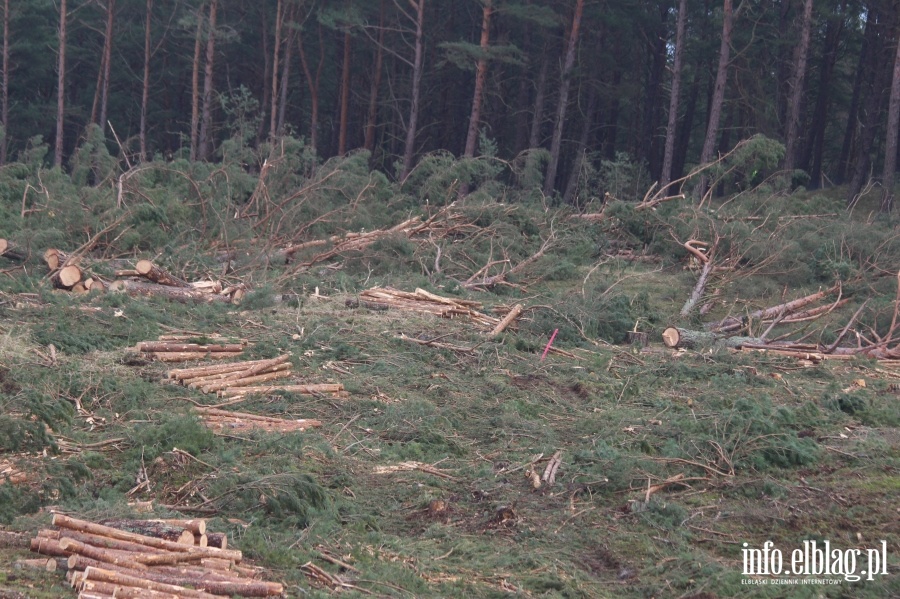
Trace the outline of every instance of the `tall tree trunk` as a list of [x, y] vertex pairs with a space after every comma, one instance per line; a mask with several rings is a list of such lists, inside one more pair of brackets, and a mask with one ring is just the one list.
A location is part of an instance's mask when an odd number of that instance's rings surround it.
[[304, 47], [302, 35], [298, 32], [298, 45], [303, 69], [311, 95], [310, 146], [314, 152], [318, 152], [318, 125], [319, 103], [319, 91], [322, 68], [324, 63], [324, 45], [322, 36], [321, 24], [318, 28], [319, 46], [319, 61], [315, 75], [311, 72]]
[[669, 2], [661, 3], [658, 8], [660, 20], [656, 29], [650, 29], [651, 39], [646, 42], [650, 55], [650, 66], [647, 79], [646, 91], [643, 95], [644, 105], [643, 110], [641, 132], [637, 140], [637, 145], [634, 155], [646, 162], [652, 177], [658, 180], [661, 169], [659, 151], [658, 126], [660, 119], [663, 83], [667, 66], [668, 48], [667, 38], [668, 30]]
[[820, 189], [823, 185], [823, 160], [825, 141], [825, 133], [829, 115], [828, 111], [832, 92], [832, 80], [838, 56], [839, 43], [844, 29], [843, 13], [845, 12], [847, 1], [843, 0], [838, 15], [829, 19], [826, 28], [819, 72], [818, 91], [810, 129], [811, 136], [808, 141], [802, 167], [808, 170], [810, 177], [810, 187]]
[[278, 0], [276, 8], [276, 19], [274, 36], [275, 36], [272, 54], [271, 79], [272, 79], [271, 88], [270, 127], [269, 135], [270, 139], [275, 139], [277, 132], [277, 120], [279, 93], [278, 82], [279, 75], [278, 68], [283, 22], [282, 0]]
[[6, 164], [9, 135], [8, 103], [9, 97], [8, 91], [9, 87], [9, 55], [10, 51], [9, 38], [9, 23], [10, 19], [9, 8], [9, 0], [4, 0], [3, 33], [2, 62], [2, 82], [0, 82], [0, 96], [0, 122], [3, 128], [3, 137], [0, 141], [0, 165]]
[[404, 150], [400, 180], [404, 181], [412, 170], [415, 151], [415, 143], [420, 105], [420, 89], [424, 66], [424, 8], [425, 0], [409, 0], [410, 4], [416, 9], [416, 22], [412, 82], [410, 110], [407, 123]]
[[[713, 160], [724, 100], [730, 56], [730, 49], [733, 25], [733, 11], [732, 0], [724, 0], [723, 11], [723, 25], [717, 73], [710, 106], [706, 135], [700, 157], [700, 164], [707, 164]], [[701, 200], [705, 196], [709, 180], [705, 177], [701, 177], [699, 188], [699, 196]]]
[[203, 12], [204, 7], [202, 4], [198, 9], [196, 14], [197, 24], [192, 65], [191, 133], [190, 150], [190, 161], [198, 160], [199, 148], [200, 99], [199, 77], [201, 58], [203, 24], [204, 20]]
[[584, 5], [584, 0], [577, 0], [569, 33], [564, 65], [561, 75], [561, 83], [556, 121], [551, 144], [550, 157], [542, 193], [549, 196], [555, 187], [555, 181], [559, 161], [562, 138], [568, 102], [568, 98], [578, 39]]
[[205, 61], [203, 96], [200, 129], [198, 141], [199, 149], [198, 160], [207, 160], [211, 152], [212, 142], [212, 113], [214, 78], [216, 23], [218, 0], [211, 0], [209, 14]]
[[383, 50], [385, 30], [384, 24], [385, 14], [385, 0], [381, 0], [380, 6], [379, 17], [378, 40], [376, 46], [376, 50], [373, 79], [371, 83], [365, 135], [364, 146], [370, 153], [374, 152], [378, 102], [378, 98], [382, 75], [383, 63]]
[[[293, 29], [289, 34], [285, 44], [285, 51], [282, 63], [282, 72], [279, 84], [280, 88], [279, 92], [278, 115], [276, 126], [276, 135], [283, 135], [284, 130], [287, 100], [288, 96], [290, 72], [292, 59], [292, 53], [295, 36]], [[291, 13], [291, 22], [293, 22], [293, 10]]]
[[144, 53], [143, 76], [141, 110], [139, 135], [140, 157], [141, 162], [146, 162], [148, 158], [147, 137], [147, 115], [149, 102], [151, 42], [151, 21], [153, 0], [146, 0], [146, 14], [144, 44]]
[[885, 159], [882, 177], [883, 191], [880, 209], [882, 213], [889, 213], [892, 209], [894, 194], [895, 175], [898, 151], [898, 133], [900, 133], [900, 36], [895, 40], [897, 46], [893, 63], [893, 67], [891, 88], [888, 112], [887, 131], [885, 147]]
[[351, 34], [349, 28], [344, 32], [341, 89], [340, 108], [339, 131], [338, 154], [342, 156], [347, 152], [347, 136], [349, 112], [350, 84], [351, 54]]
[[65, 80], [66, 58], [67, 0], [60, 0], [60, 21], [58, 35], [57, 98], [57, 111], [56, 134], [54, 149], [54, 167], [62, 167], [65, 106]]
[[107, 0], [107, 15], [103, 56], [103, 82], [101, 92], [99, 123], [101, 130], [105, 130], [107, 119], [107, 110], [110, 84], [111, 60], [113, 37], [113, 30], [115, 11], [115, 0]]
[[483, 0], [483, 11], [480, 41], [481, 54], [476, 65], [476, 74], [472, 105], [463, 157], [474, 158], [478, 135], [487, 69], [487, 53], [489, 49], [490, 35], [490, 23], [493, 10], [491, 0]]
[[595, 86], [591, 85], [588, 94], [587, 107], [579, 141], [572, 167], [563, 198], [564, 204], [574, 204], [575, 196], [578, 189], [578, 185], [593, 125], [598, 103], [597, 98], [597, 90]]
[[848, 113], [845, 132], [835, 181], [839, 184], [844, 183], [850, 170], [851, 155], [857, 133], [857, 125], [860, 119], [859, 113], [862, 100], [862, 94], [866, 79], [871, 73], [874, 68], [870, 57], [875, 50], [874, 48], [877, 43], [878, 29], [877, 22], [879, 17], [876, 7], [871, 7], [867, 14], [865, 31], [855, 74], [852, 97]]
[[536, 85], [536, 91], [533, 114], [528, 144], [528, 148], [533, 149], [539, 147], [540, 143], [540, 135], [543, 123], [544, 107], [546, 95], [546, 87], [549, 69], [549, 59], [545, 53], [543, 57]]
[[660, 179], [660, 188], [665, 188], [672, 179], [672, 168], [673, 164], [680, 90], [684, 51], [687, 4], [686, 0], [679, 0], [675, 39], [675, 50], [674, 54], [669, 109], [663, 160]]
[[789, 94], [787, 121], [787, 127], [785, 135], [786, 147], [785, 152], [784, 169], [789, 175], [795, 168], [797, 154], [802, 98], [810, 41], [810, 35], [812, 19], [813, 0], [804, 0], [803, 12], [800, 29], [801, 29], [794, 70], [791, 78]]

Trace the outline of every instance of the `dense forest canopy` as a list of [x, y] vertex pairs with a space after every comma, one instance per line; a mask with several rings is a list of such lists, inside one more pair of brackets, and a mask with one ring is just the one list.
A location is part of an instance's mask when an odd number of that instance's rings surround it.
[[128, 166], [152, 158], [221, 161], [223, 142], [230, 139], [252, 148], [283, 135], [301, 138], [322, 159], [364, 148], [371, 152], [371, 167], [403, 179], [423, 155], [442, 150], [461, 157], [488, 153], [508, 162], [527, 152], [544, 166], [544, 190], [577, 204], [582, 194], [603, 194], [591, 188], [591, 176], [606, 161], [625, 161], [640, 168], [648, 182], [673, 180], [757, 133], [783, 143], [787, 152], [779, 164], [793, 173], [792, 182], [810, 187], [849, 183], [848, 203], [872, 180], [892, 184], [897, 161], [897, 116], [900, 111], [900, 4], [895, 0], [675, 0], [664, 2], [605, 0], [268, 0], [263, 2], [204, 0], [3, 0], [3, 161], [10, 160], [43, 141], [53, 148], [46, 160], [66, 168], [92, 122], [102, 126], [109, 150]]

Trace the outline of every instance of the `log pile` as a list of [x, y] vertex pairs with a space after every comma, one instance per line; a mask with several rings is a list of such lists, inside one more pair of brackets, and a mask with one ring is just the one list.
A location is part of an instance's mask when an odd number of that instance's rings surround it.
[[9, 260], [19, 262], [24, 262], [27, 258], [27, 252], [18, 248], [8, 240], [0, 237], [0, 256]]
[[179, 362], [205, 359], [216, 360], [233, 358], [241, 356], [247, 344], [246, 340], [231, 342], [224, 338], [215, 336], [210, 339], [211, 343], [199, 343], [191, 342], [191, 337], [176, 335], [163, 335], [156, 341], [148, 341], [140, 342], [136, 345], [135, 349], [139, 356], [145, 357], [164, 362]]
[[204, 424], [213, 431], [219, 433], [258, 431], [281, 433], [287, 433], [301, 431], [311, 428], [323, 426], [321, 421], [312, 419], [300, 419], [292, 420], [259, 415], [250, 413], [230, 411], [212, 407], [205, 407], [199, 406], [195, 408]]
[[[203, 303], [217, 302], [238, 304], [246, 293], [246, 287], [242, 284], [228, 286], [219, 281], [205, 280], [190, 282], [183, 280], [148, 260], [140, 260], [131, 268], [115, 268], [114, 273], [117, 280], [111, 281], [87, 271], [80, 256], [71, 256], [55, 248], [45, 250], [43, 258], [48, 268], [50, 281], [55, 288], [78, 293], [93, 291], [103, 292], [112, 291], [139, 297], [161, 297], [175, 301]], [[3, 255], [7, 257], [22, 256], [21, 252], [11, 248]], [[123, 260], [104, 261], [109, 266], [122, 266]]]
[[[283, 594], [283, 584], [260, 580], [261, 570], [241, 563], [242, 552], [227, 548], [224, 541], [221, 548], [203, 544], [198, 541], [209, 536], [204, 520], [112, 520], [102, 524], [73, 518], [57, 513], [53, 519], [54, 529], [41, 530], [30, 542], [31, 551], [53, 559], [41, 562], [48, 571], [52, 560], [54, 569], [64, 560], [67, 571], [66, 578], [79, 592], [80, 599], [121, 597], [125, 598], [210, 599], [235, 596], [256, 597], [279, 595]], [[176, 534], [179, 540], [171, 540]]]
[[421, 289], [411, 293], [389, 288], [374, 288], [363, 291], [360, 295], [360, 301], [364, 300], [372, 304], [381, 305], [400, 310], [432, 314], [445, 318], [467, 318], [476, 324], [492, 331], [501, 323], [500, 319], [489, 316], [481, 312], [482, 306], [480, 302], [458, 298], [450, 298], [437, 295]]

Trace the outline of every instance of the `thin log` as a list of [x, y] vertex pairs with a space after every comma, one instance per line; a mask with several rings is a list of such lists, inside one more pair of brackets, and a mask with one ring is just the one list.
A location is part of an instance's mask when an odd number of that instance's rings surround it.
[[177, 564], [188, 562], [201, 562], [203, 558], [201, 555], [188, 553], [171, 553], [153, 554], [142, 554], [134, 557], [134, 562], [148, 566], [168, 565]]
[[169, 524], [161, 521], [125, 519], [106, 519], [99, 521], [99, 524], [148, 536], [167, 540], [182, 544], [190, 545], [194, 544], [193, 532], [188, 530], [183, 526]]
[[156, 551], [154, 548], [137, 543], [115, 539], [103, 536], [65, 529], [59, 530], [55, 530], [43, 529], [38, 532], [38, 538], [43, 538], [57, 540], [64, 538], [68, 538], [100, 548], [104, 548], [114, 550], [132, 552], [143, 552], [150, 553]]
[[279, 379], [292, 377], [293, 373], [289, 370], [278, 370], [278, 371], [257, 375], [235, 380], [229, 380], [211, 383], [201, 386], [200, 389], [203, 393], [210, 393], [229, 388], [245, 387], [256, 386], [260, 383], [264, 383]]
[[134, 576], [130, 576], [116, 571], [89, 566], [84, 571], [84, 581], [88, 580], [111, 583], [123, 586], [133, 587], [171, 593], [195, 599], [216, 599], [215, 595], [198, 590], [191, 589], [182, 586], [158, 582]]
[[26, 535], [18, 533], [6, 531], [0, 531], [0, 547], [19, 548], [25, 548], [29, 547], [30, 541], [29, 537]]
[[230, 373], [223, 378], [227, 379], [242, 379], [266, 372], [269, 372], [269, 368], [274, 368], [290, 362], [290, 354], [284, 354], [275, 358], [268, 360], [264, 360], [259, 363], [249, 366], [246, 370]]
[[764, 320], [776, 318], [781, 315], [788, 316], [804, 307], [840, 290], [842, 285], [838, 283], [831, 288], [772, 307], [756, 311], [742, 318], [730, 317], [714, 323], [709, 323], [704, 327], [710, 331], [726, 333], [739, 330], [744, 327], [749, 320]]
[[140, 352], [240, 352], [244, 350], [244, 345], [231, 343], [225, 344], [209, 344], [181, 343], [160, 341], [139, 342], [136, 346], [136, 350]]
[[343, 384], [337, 383], [330, 384], [326, 383], [324, 384], [279, 385], [263, 386], [241, 387], [229, 387], [222, 390], [218, 393], [222, 397], [233, 397], [250, 394], [261, 394], [279, 391], [304, 395], [335, 394], [343, 392], [344, 388]]
[[167, 377], [171, 379], [187, 379], [206, 376], [216, 374], [238, 372], [253, 366], [268, 362], [268, 360], [252, 360], [218, 365], [202, 366], [190, 368], [171, 369], [167, 373]]
[[[232, 382], [240, 379], [244, 377], [238, 376], [248, 371], [238, 371], [191, 378], [184, 378], [180, 380], [181, 384], [190, 388], [199, 388], [211, 383], [226, 381]], [[289, 371], [293, 366], [289, 363], [276, 364], [271, 366], [261, 367], [253, 370], [255, 375], [266, 374], [279, 371]], [[247, 377], [254, 375], [244, 375]]]
[[651, 496], [673, 484], [676, 484], [685, 479], [685, 475], [681, 473], [672, 477], [668, 478], [661, 483], [649, 486], [648, 487], [645, 493], [645, 502], [649, 501]]
[[120, 552], [112, 550], [96, 547], [79, 542], [69, 538], [62, 538], [59, 542], [59, 547], [64, 551], [90, 558], [97, 561], [125, 567], [136, 570], [146, 570], [148, 567], [133, 560], [134, 554]]
[[542, 476], [541, 475], [541, 480], [549, 485], [553, 485], [555, 481], [557, 471], [561, 464], [562, 450], [557, 450], [548, 463]]
[[523, 310], [522, 304], [516, 304], [510, 311], [497, 325], [489, 334], [490, 337], [495, 337], [505, 330], [510, 324], [520, 316]]
[[205, 359], [214, 360], [230, 359], [242, 355], [242, 352], [148, 352], [146, 355], [162, 362], [177, 362], [201, 360]]
[[73, 580], [73, 586], [77, 588], [84, 593], [100, 593], [114, 597], [116, 597], [116, 591], [124, 587], [122, 587], [110, 583], [95, 581], [83, 581], [83, 573], [79, 573], [79, 576]]
[[18, 248], [6, 239], [0, 237], [0, 256], [9, 260], [20, 262], [26, 261], [29, 255], [24, 251]]
[[242, 556], [241, 551], [223, 550], [208, 547], [202, 548], [175, 543], [165, 540], [120, 530], [110, 527], [56, 513], [53, 517], [53, 525], [62, 528], [104, 536], [116, 539], [138, 543], [154, 548], [180, 552], [197, 552], [209, 557], [218, 557], [226, 559], [231, 559], [237, 562], [241, 562]]
[[17, 569], [22, 569], [39, 570], [49, 572], [54, 572], [57, 568], [57, 562], [55, 558], [31, 558], [27, 559], [17, 559], [14, 563], [14, 567]]
[[155, 283], [166, 286], [182, 288], [188, 288], [192, 286], [185, 281], [173, 275], [164, 269], [147, 260], [141, 260], [137, 262], [134, 270], [141, 276]]
[[123, 293], [135, 297], [159, 297], [184, 303], [192, 302], [197, 303], [231, 303], [231, 297], [204, 293], [188, 287], [184, 288], [167, 286], [154, 283], [121, 279], [112, 283], [109, 288], [110, 291]]
[[693, 310], [705, 292], [708, 280], [710, 275], [713, 270], [713, 263], [709, 258], [702, 254], [701, 255], [706, 259], [700, 275], [691, 295], [682, 308], [680, 314], [683, 317], [688, 316]]

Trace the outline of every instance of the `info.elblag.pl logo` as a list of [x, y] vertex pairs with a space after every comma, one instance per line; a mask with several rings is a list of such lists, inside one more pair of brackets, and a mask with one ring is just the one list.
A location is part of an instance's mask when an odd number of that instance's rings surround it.
[[843, 581], [854, 582], [862, 580], [873, 581], [876, 577], [887, 575], [887, 541], [881, 541], [880, 547], [865, 549], [854, 548], [842, 549], [832, 546], [830, 541], [805, 540], [801, 547], [794, 549], [787, 555], [775, 546], [772, 541], [766, 541], [761, 548], [751, 548], [747, 542], [742, 544], [743, 576], [762, 576], [785, 577], [781, 578], [744, 579], [744, 584], [839, 584]]

